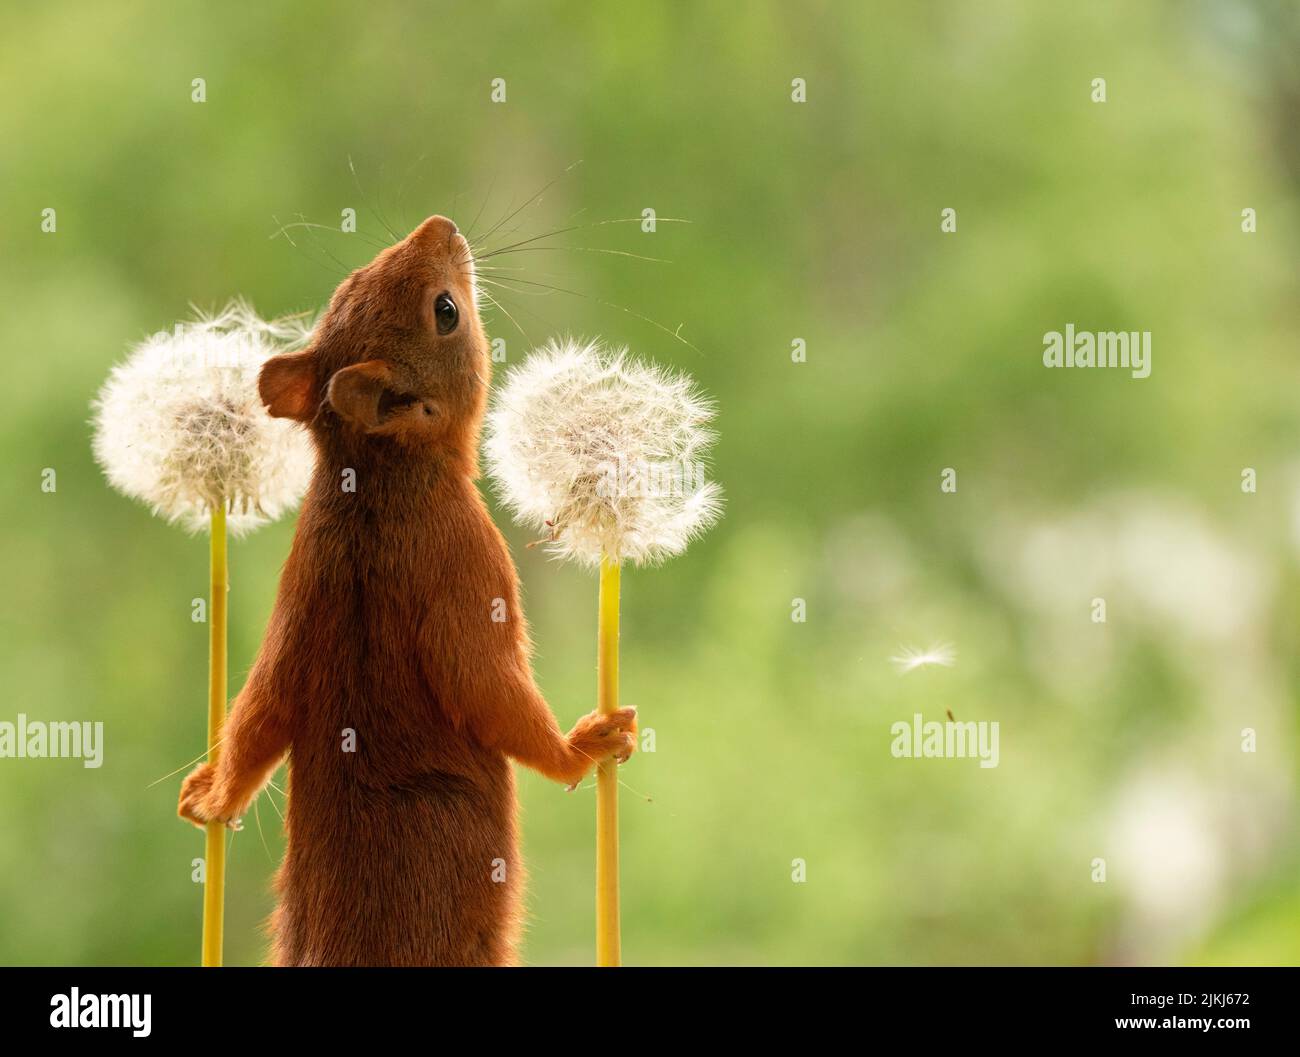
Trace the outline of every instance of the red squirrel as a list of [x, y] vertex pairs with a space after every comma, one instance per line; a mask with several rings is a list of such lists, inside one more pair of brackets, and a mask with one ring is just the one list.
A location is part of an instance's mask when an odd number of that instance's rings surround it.
[[478, 442], [492, 360], [476, 306], [473, 259], [468, 243], [450, 220], [436, 215], [340, 283], [306, 350], [273, 357], [262, 367], [258, 389], [270, 414], [304, 423], [313, 437], [317, 461], [263, 643], [226, 724], [215, 764], [201, 764], [182, 783], [178, 814], [197, 825], [213, 820], [235, 825], [287, 753], [290, 771], [286, 854], [276, 880], [280, 901], [270, 921], [274, 965], [511, 965], [520, 928], [522, 867], [517, 846], [513, 759], [570, 786], [604, 758], [627, 759], [634, 749], [635, 710], [588, 714], [564, 735], [532, 677], [528, 634], [511, 556], [476, 487]]

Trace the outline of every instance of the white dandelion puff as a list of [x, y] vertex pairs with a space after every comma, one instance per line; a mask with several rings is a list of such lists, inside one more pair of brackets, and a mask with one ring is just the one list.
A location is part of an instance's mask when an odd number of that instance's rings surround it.
[[213, 508], [225, 506], [229, 530], [236, 536], [275, 519], [298, 502], [308, 483], [313, 459], [309, 437], [289, 420], [270, 417], [258, 396], [258, 371], [269, 357], [304, 344], [311, 327], [301, 316], [269, 322], [260, 318], [246, 303], [237, 300], [215, 315], [182, 322], [135, 345], [127, 359], [114, 368], [94, 403], [94, 453], [108, 480], [118, 490], [149, 505], [155, 514], [195, 532], [207, 529]]
[[952, 667], [956, 660], [955, 648], [949, 644], [936, 644], [924, 650], [904, 646], [898, 654], [889, 659], [902, 675], [923, 667], [932, 666]]
[[708, 426], [715, 409], [687, 376], [639, 362], [623, 350], [609, 351], [594, 343], [561, 341], [548, 344], [510, 372], [487, 418], [485, 453], [499, 495], [520, 521], [545, 533], [550, 553], [597, 566], [604, 555], [614, 562], [656, 563], [681, 551], [721, 516], [721, 487], [705, 479], [707, 453], [714, 436]]

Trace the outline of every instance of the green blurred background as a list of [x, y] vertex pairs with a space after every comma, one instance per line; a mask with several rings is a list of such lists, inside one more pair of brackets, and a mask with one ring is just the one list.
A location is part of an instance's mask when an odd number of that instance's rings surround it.
[[[655, 211], [690, 224], [587, 226], [495, 262], [580, 296], [523, 287], [485, 317], [513, 361], [554, 333], [596, 334], [693, 373], [721, 405], [715, 472], [729, 494], [726, 520], [677, 561], [624, 576], [623, 686], [657, 743], [623, 770], [624, 951], [628, 963], [1300, 963], [1300, 842], [1296, 835], [1300, 605], [1300, 394], [1297, 389], [1300, 25], [1292, 3], [300, 4], [223, 7], [192, 2], [10, 5], [0, 49], [1, 340], [4, 346], [2, 719], [103, 720], [106, 762], [0, 760], [0, 963], [195, 964], [201, 891], [189, 878], [203, 838], [173, 816], [180, 775], [204, 747], [206, 626], [190, 622], [190, 599], [206, 594], [206, 547], [108, 489], [89, 454], [88, 402], [132, 341], [239, 293], [268, 315], [314, 308], [388, 236], [437, 211], [482, 227], [525, 205], [491, 243]], [[531, 964], [593, 960], [593, 797], [522, 774]], [[536, 640], [538, 679], [566, 727], [593, 702], [595, 581], [581, 570], [549, 561], [509, 528]], [[226, 961], [257, 964], [282, 840], [273, 790], [231, 845]], [[290, 518], [232, 546], [231, 693], [254, 658], [294, 527]], [[1001, 766], [890, 757], [891, 723], [945, 713], [1001, 723]], [[1042, 335], [1073, 321], [1080, 329], [1153, 331], [1153, 375], [1043, 369]], [[957, 664], [899, 675], [890, 656], [940, 640], [956, 646]], [[357, 209], [360, 234], [337, 232], [343, 209]], [[958, 493], [940, 494], [943, 468], [958, 470]], [[807, 79], [808, 103], [790, 101], [793, 77]], [[1240, 490], [1242, 468], [1258, 470], [1258, 493]], [[1091, 622], [1092, 598], [1107, 599], [1108, 623]], [[952, 207], [959, 231], [940, 233], [940, 210]], [[1090, 101], [1092, 78], [1107, 79], [1107, 102]], [[1258, 233], [1241, 232], [1242, 209], [1257, 210]], [[57, 233], [40, 232], [44, 208], [57, 209]], [[57, 493], [40, 490], [43, 468], [57, 469]], [[667, 258], [663, 265], [590, 248]]]

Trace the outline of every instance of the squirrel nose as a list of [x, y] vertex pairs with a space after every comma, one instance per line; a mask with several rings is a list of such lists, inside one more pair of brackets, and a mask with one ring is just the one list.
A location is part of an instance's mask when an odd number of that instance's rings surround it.
[[459, 233], [456, 224], [447, 217], [439, 215], [435, 215], [426, 219], [413, 233], [413, 237], [420, 238], [427, 238], [444, 241], [448, 241]]

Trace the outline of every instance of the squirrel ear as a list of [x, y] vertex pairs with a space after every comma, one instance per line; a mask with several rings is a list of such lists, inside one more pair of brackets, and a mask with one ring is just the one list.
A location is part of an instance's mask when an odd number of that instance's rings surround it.
[[391, 375], [390, 367], [382, 360], [372, 360], [341, 369], [331, 377], [327, 392], [327, 401], [342, 418], [366, 430], [373, 430], [381, 424], [384, 398]]
[[261, 369], [258, 382], [260, 398], [271, 416], [294, 419], [300, 422], [308, 422], [314, 419], [318, 406], [316, 371], [317, 362], [314, 350], [310, 348], [301, 352], [279, 355], [266, 360]]

